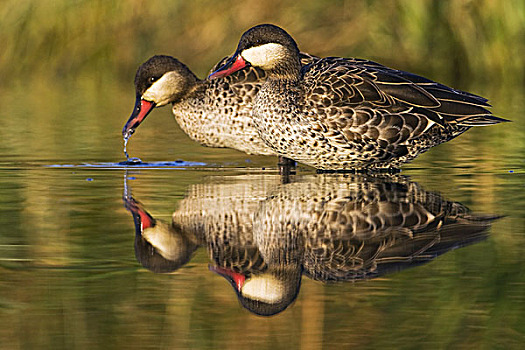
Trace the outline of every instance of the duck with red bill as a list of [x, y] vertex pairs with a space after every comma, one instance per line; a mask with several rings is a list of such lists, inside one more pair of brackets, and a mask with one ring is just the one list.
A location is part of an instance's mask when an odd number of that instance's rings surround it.
[[225, 77], [246, 67], [248, 64], [241, 55], [234, 54], [225, 64], [215, 71], [209, 75], [208, 79], [213, 79]]
[[508, 120], [493, 115], [489, 110], [490, 106], [486, 98], [452, 88], [415, 74], [387, 67], [375, 62], [358, 58], [324, 57], [304, 66], [300, 62], [300, 51], [294, 39], [283, 29], [271, 24], [263, 24], [251, 28], [242, 35], [233, 58], [210, 75], [208, 79], [223, 78], [246, 66], [263, 70], [267, 77], [254, 100], [251, 113], [252, 121], [265, 144], [279, 155], [324, 171], [396, 171], [401, 165], [411, 161], [432, 147], [451, 140], [473, 127], [494, 125]]

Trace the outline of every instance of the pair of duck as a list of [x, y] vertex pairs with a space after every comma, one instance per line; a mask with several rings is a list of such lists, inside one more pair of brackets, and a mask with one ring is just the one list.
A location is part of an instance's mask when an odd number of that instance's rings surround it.
[[170, 56], [154, 56], [139, 67], [135, 79], [137, 98], [134, 110], [122, 132], [127, 139], [153, 109], [172, 103], [174, 116], [180, 126], [193, 140], [210, 147], [229, 147], [251, 154], [277, 155], [323, 170], [356, 170], [397, 168], [432, 147], [455, 138], [472, 127], [490, 125], [506, 121], [491, 114], [486, 98], [451, 88], [414, 74], [389, 68], [369, 60], [333, 57], [321, 58], [301, 53], [294, 39], [284, 30], [274, 25], [264, 24], [253, 27], [243, 34], [234, 55], [218, 63], [206, 80], [200, 80], [183, 64]]

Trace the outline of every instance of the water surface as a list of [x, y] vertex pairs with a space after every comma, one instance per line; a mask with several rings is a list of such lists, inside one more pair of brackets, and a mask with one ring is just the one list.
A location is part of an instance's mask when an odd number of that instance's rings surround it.
[[[197, 244], [189, 260], [169, 273], [154, 273], [138, 260], [135, 246], [136, 228], [132, 213], [125, 208], [126, 200], [135, 199], [157, 221], [171, 224], [173, 212], [193, 209], [193, 225], [205, 222], [219, 232], [233, 218], [242, 228], [243, 210], [261, 211], [261, 202], [267, 206], [294, 193], [303, 198], [309, 191], [300, 186], [316, 183], [335, 183], [305, 169], [284, 185], [275, 170], [226, 169], [218, 172], [214, 169], [170, 168], [60, 167], [30, 166], [2, 167], [0, 180], [2, 192], [1, 278], [2, 334], [9, 347], [143, 347], [191, 347], [206, 348], [229, 347], [233, 338], [238, 346], [276, 347], [333, 346], [340, 344], [373, 348], [389, 345], [404, 347], [406, 343], [435, 347], [486, 344], [493, 346], [516, 346], [522, 341], [524, 307], [523, 210], [524, 205], [523, 176], [520, 172], [473, 173], [468, 167], [409, 169], [403, 173], [401, 182], [421, 187], [424, 194], [439, 197], [434, 214], [455, 203], [476, 214], [504, 215], [471, 240], [468, 235], [451, 250], [429, 255], [427, 263], [410, 269], [397, 268], [375, 275], [378, 266], [370, 268], [371, 276], [344, 278], [347, 282], [327, 283], [310, 272], [302, 277], [295, 302], [271, 318], [258, 316], [241, 304], [232, 283], [209, 269], [219, 262], [205, 242]], [[337, 184], [352, 184], [352, 175], [338, 179]], [[214, 209], [229, 212], [231, 216], [210, 214]], [[290, 262], [304, 266], [304, 260], [294, 258], [292, 252]], [[205, 221], [202, 213], [208, 213], [215, 221]], [[36, 336], [28, 338], [25, 333], [37, 329]], [[395, 198], [390, 185], [388, 198]]]

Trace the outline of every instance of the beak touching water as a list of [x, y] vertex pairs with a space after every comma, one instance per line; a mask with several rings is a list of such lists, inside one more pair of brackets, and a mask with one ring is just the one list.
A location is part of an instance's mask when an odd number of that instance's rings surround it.
[[231, 57], [223, 66], [212, 73], [208, 77], [210, 80], [227, 76], [249, 65], [248, 64], [241, 55], [238, 54]]
[[147, 101], [142, 99], [141, 96], [137, 96], [135, 106], [132, 114], [126, 123], [122, 131], [123, 136], [127, 138], [130, 136], [151, 111], [155, 106], [154, 102]]

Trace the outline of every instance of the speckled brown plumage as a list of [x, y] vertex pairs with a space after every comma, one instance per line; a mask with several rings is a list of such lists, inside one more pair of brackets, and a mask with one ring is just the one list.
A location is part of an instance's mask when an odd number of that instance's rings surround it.
[[[168, 74], [175, 73], [175, 77], [167, 84], [161, 88], [159, 94], [164, 94], [163, 98], [164, 102], [171, 103], [174, 116], [182, 130], [193, 140], [210, 147], [224, 147], [236, 149], [250, 154], [269, 155], [275, 155], [274, 151], [261, 140], [250, 116], [253, 100], [267, 76], [263, 70], [252, 67], [247, 68], [223, 79], [209, 80], [200, 80], [192, 73], [188, 67], [172, 57], [159, 55], [151, 58], [140, 66], [136, 74], [135, 83], [138, 99], [146, 99], [147, 92], [154, 84]], [[131, 135], [142, 121], [131, 125], [126, 124], [123, 132], [125, 136]], [[311, 63], [316, 58], [305, 54], [300, 54], [303, 64]]]
[[[486, 109], [490, 106], [485, 98], [451, 88], [414, 74], [389, 68], [367, 60], [332, 57], [323, 58], [301, 68], [298, 62], [298, 51], [296, 43], [284, 30], [272, 25], [260, 25], [249, 30], [242, 36], [235, 57], [241, 57], [245, 64], [261, 67], [268, 73], [268, 78], [255, 99], [252, 115], [254, 123], [266, 144], [279, 154], [319, 169], [332, 170], [383, 168], [399, 167], [432, 147], [455, 138], [473, 126], [495, 124], [506, 120], [494, 116]], [[222, 72], [233, 71], [226, 66], [210, 76], [224, 76]], [[265, 53], [257, 57], [257, 48]]]
[[261, 81], [265, 80], [265, 74], [260, 70], [252, 68], [247, 70], [243, 70], [231, 79], [220, 79], [212, 81], [206, 80], [199, 82], [185, 99], [178, 103], [173, 104], [172, 110], [176, 120], [183, 131], [192, 139], [208, 147], [222, 147], [233, 148], [249, 154], [270, 155], [276, 154], [260, 138], [249, 115], [253, 99], [259, 90]]

